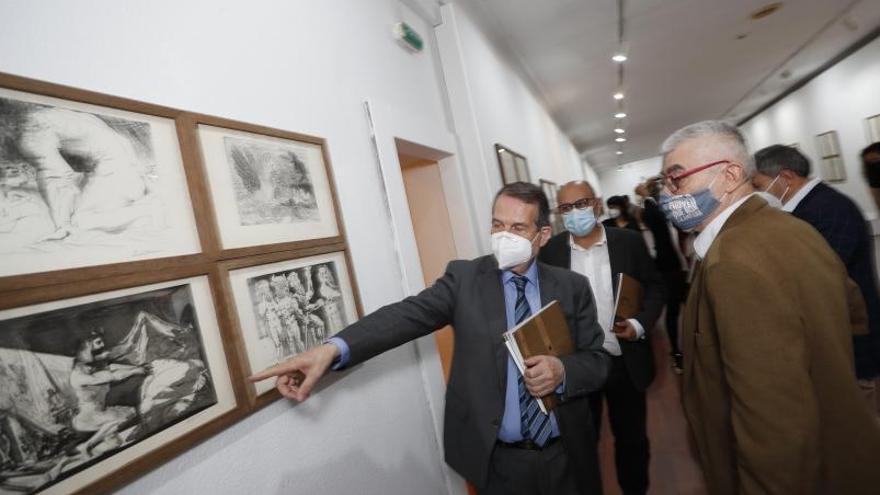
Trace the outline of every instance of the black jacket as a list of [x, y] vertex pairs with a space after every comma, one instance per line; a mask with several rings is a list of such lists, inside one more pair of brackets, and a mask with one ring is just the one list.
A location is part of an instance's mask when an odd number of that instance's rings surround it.
[[[665, 304], [665, 289], [663, 280], [648, 252], [641, 234], [630, 230], [611, 227], [605, 227], [612, 278], [612, 288], [616, 290], [614, 282], [620, 273], [624, 273], [638, 280], [642, 285], [644, 291], [642, 308], [636, 318], [645, 330], [645, 339], [633, 342], [620, 341], [623, 357], [631, 378], [636, 386], [645, 390], [653, 380], [655, 373], [653, 355], [649, 335]], [[554, 236], [542, 249], [539, 255], [539, 260], [551, 265], [571, 269], [571, 249], [569, 243], [570, 234], [566, 231]]]
[[[387, 350], [451, 324], [454, 330], [454, 351], [446, 395], [444, 426], [445, 462], [480, 489], [485, 486], [505, 403], [508, 352], [501, 336], [507, 329], [505, 303], [500, 271], [493, 256], [485, 256], [474, 260], [450, 262], [444, 275], [431, 286], [418, 294], [379, 309], [336, 334], [350, 346], [350, 367]], [[603, 386], [609, 370], [610, 359], [602, 349], [603, 333], [597, 321], [595, 304], [587, 279], [572, 272], [538, 263], [538, 275], [542, 307], [554, 299], [560, 302], [577, 349], [573, 354], [561, 357], [565, 370], [566, 390], [556, 412], [562, 440], [581, 493], [601, 493], [595, 435], [587, 395]]]
[[859, 287], [865, 302], [869, 323], [869, 335], [854, 336], [854, 349], [857, 377], [862, 378], [870, 378], [880, 374], [880, 315], [880, 304], [876, 283], [872, 239], [865, 219], [855, 203], [850, 198], [831, 187], [820, 182], [804, 197], [791, 214], [812, 225], [824, 238], [845, 264], [849, 276]]

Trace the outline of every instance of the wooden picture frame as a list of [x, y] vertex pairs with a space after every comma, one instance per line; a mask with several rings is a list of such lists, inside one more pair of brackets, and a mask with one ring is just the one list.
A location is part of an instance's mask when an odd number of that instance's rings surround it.
[[9, 247], [4, 253], [0, 247], [0, 292], [142, 271], [165, 270], [205, 260], [202, 247], [210, 243], [209, 233], [198, 226], [196, 219], [205, 216], [205, 193], [183, 156], [179, 122], [183, 111], [12, 75], [0, 73], [0, 132], [8, 137], [0, 143], [0, 201], [6, 201], [0, 219], [0, 245]]
[[189, 162], [196, 164], [205, 189], [208, 214], [203, 220], [211, 234], [206, 251], [216, 258], [223, 259], [337, 243], [343, 240], [344, 236], [337, 193], [325, 139], [207, 115], [187, 114], [182, 119], [185, 149]]
[[542, 190], [547, 197], [550, 210], [550, 221], [553, 234], [557, 234], [564, 231], [562, 217], [557, 211], [558, 205], [557, 193], [558, 195], [559, 187], [555, 182], [543, 179], [538, 179]]
[[[48, 477], [56, 460], [57, 478], [38, 489], [80, 494], [106, 493], [150, 470], [239, 420], [246, 412], [245, 384], [230, 326], [221, 309], [223, 301], [216, 268], [207, 262], [168, 269], [16, 291], [0, 299], [0, 347], [8, 355], [10, 341], [16, 341], [15, 353], [43, 366], [19, 366], [25, 387], [2, 385], [7, 400], [14, 397], [20, 415], [46, 391], [47, 406], [30, 410], [53, 413], [50, 420], [31, 418], [27, 425], [32, 451], [42, 452], [39, 462], [26, 464], [31, 483], [36, 483], [33, 472], [42, 465]], [[114, 373], [113, 379], [136, 398], [135, 407], [118, 405], [120, 393], [109, 407], [113, 389], [108, 385], [95, 385], [83, 378], [109, 371]], [[94, 387], [108, 386], [103, 396], [70, 394], [74, 387]], [[137, 377], [116, 375], [140, 367], [143, 381], [135, 385], [126, 382]], [[10, 380], [9, 370], [16, 368], [6, 359], [0, 380]], [[106, 346], [106, 354], [93, 342], [96, 334]], [[70, 376], [66, 384], [58, 375], [65, 372]], [[104, 425], [113, 427], [101, 436]], [[58, 366], [72, 360], [75, 366]], [[195, 361], [189, 354], [200, 353]], [[104, 331], [92, 333], [99, 325]], [[105, 364], [99, 367], [97, 355]]]
[[511, 150], [510, 148], [497, 142], [494, 146], [500, 170], [503, 186], [518, 181], [527, 182], [531, 182], [528, 166], [528, 162], [525, 156]]
[[869, 145], [880, 141], [880, 114], [865, 118], [866, 131], [867, 143]]
[[[280, 252], [220, 262], [218, 272], [224, 298], [225, 316], [231, 323], [239, 351], [242, 376], [247, 376], [317, 345], [364, 315], [349, 252], [344, 243], [323, 246], [316, 246], [291, 252]], [[261, 303], [257, 299], [260, 285], [270, 292], [273, 320], [279, 331], [290, 332], [283, 313], [294, 313], [279, 309], [275, 281], [283, 282], [295, 273], [295, 282], [303, 282], [303, 269], [322, 265], [335, 265], [333, 276], [338, 286], [338, 303], [343, 309], [337, 308], [337, 315], [342, 315], [338, 322], [331, 322], [326, 310], [332, 301], [322, 301], [322, 307], [306, 310], [308, 303], [302, 304], [291, 301], [302, 312], [291, 320], [302, 340], [309, 340], [307, 336], [312, 327], [308, 320], [320, 314], [318, 324], [324, 331], [303, 346], [289, 342], [273, 342], [269, 320]], [[272, 379], [246, 386], [247, 399], [253, 410], [258, 409], [280, 398]], [[326, 297], [316, 285], [312, 287], [298, 286], [302, 293], [308, 290], [307, 301], [316, 301]], [[334, 380], [323, 380], [321, 386], [326, 386]], [[296, 289], [290, 288], [291, 299], [295, 297]]]
[[817, 147], [820, 157], [821, 177], [828, 182], [845, 182], [847, 177], [845, 165], [841, 153], [841, 149], [837, 132], [832, 130], [816, 136]]

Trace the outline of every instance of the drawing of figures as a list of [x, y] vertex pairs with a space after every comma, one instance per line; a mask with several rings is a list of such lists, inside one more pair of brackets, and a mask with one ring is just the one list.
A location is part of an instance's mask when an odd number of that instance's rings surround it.
[[305, 347], [302, 330], [298, 321], [300, 317], [300, 309], [288, 286], [288, 282], [284, 274], [276, 274], [271, 277], [270, 282], [272, 286], [275, 299], [285, 332], [284, 345], [284, 356], [289, 356], [303, 351]]
[[329, 263], [318, 265], [317, 272], [317, 294], [323, 302], [322, 308], [325, 320], [331, 334], [337, 332], [346, 326], [346, 322], [343, 297], [336, 278]]
[[254, 225], [278, 223], [291, 223], [305, 221], [319, 221], [320, 217], [312, 183], [308, 173], [307, 167], [293, 147], [281, 144], [261, 142], [234, 137], [223, 137], [226, 150], [226, 158], [229, 164], [236, 196], [241, 225]]
[[16, 487], [17, 492], [32, 493], [52, 485], [216, 403], [217, 397], [207, 366], [189, 286], [181, 285], [58, 309], [0, 321], [0, 445], [4, 467], [0, 487]]
[[[320, 317], [314, 314], [315, 310], [321, 305], [311, 301], [314, 294], [311, 281], [311, 267], [308, 266], [301, 269], [292, 271], [287, 275], [288, 283], [296, 300], [298, 305], [301, 309], [299, 323], [301, 328], [305, 330], [303, 333], [305, 342], [305, 348], [311, 348], [324, 342], [324, 324]], [[308, 284], [303, 284], [301, 280], [306, 280]]]
[[255, 308], [256, 318], [260, 327], [263, 331], [261, 338], [268, 337], [273, 343], [276, 361], [281, 361], [286, 356], [283, 342], [286, 341], [287, 336], [282, 324], [281, 318], [268, 280], [259, 280], [254, 287], [254, 291], [256, 302]]

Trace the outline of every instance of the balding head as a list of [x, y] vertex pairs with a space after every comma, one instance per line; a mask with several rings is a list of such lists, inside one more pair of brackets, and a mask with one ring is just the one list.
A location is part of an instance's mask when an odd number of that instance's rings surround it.
[[582, 198], [588, 197], [589, 198], [595, 197], [594, 191], [589, 182], [581, 180], [567, 182], [561, 186], [557, 194], [558, 203], [570, 203]]

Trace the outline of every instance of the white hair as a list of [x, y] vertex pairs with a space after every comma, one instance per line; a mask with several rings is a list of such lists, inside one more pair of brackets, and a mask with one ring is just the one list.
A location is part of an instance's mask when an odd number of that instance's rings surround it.
[[664, 158], [682, 144], [687, 141], [701, 137], [712, 136], [719, 138], [718, 146], [723, 148], [727, 154], [726, 158], [741, 164], [747, 177], [752, 177], [756, 172], [754, 157], [749, 153], [746, 139], [742, 133], [736, 126], [720, 120], [707, 120], [688, 125], [676, 131], [667, 138], [661, 146], [661, 152]]

